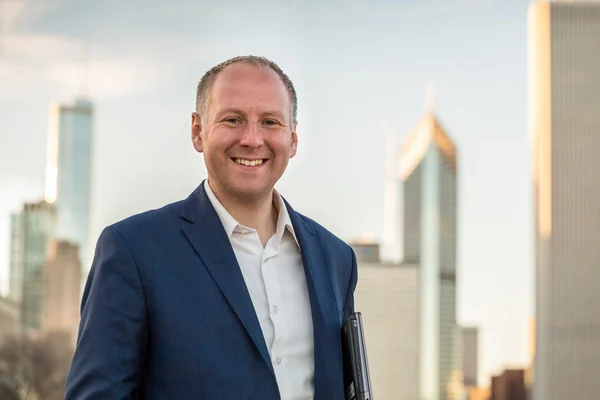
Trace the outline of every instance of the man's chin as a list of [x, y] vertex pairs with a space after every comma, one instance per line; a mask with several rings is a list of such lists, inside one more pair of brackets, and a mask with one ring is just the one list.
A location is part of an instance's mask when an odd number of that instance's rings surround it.
[[247, 184], [233, 185], [232, 190], [234, 197], [242, 201], [253, 202], [263, 199], [263, 198], [272, 194], [273, 187], [269, 185], [251, 185]]

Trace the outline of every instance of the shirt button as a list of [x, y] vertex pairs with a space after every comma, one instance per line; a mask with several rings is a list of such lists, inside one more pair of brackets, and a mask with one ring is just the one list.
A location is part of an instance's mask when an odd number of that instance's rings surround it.
[[275, 304], [273, 307], [273, 313], [277, 313], [278, 312], [278, 308]]
[[282, 360], [281, 357], [277, 357], [276, 359], [276, 363], [277, 365], [281, 364]]

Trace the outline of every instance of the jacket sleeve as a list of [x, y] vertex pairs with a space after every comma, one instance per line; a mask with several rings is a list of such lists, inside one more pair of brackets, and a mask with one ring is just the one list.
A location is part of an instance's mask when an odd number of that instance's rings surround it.
[[344, 305], [344, 315], [343, 322], [355, 311], [354, 304], [354, 292], [357, 284], [358, 278], [357, 264], [356, 257], [354, 251], [350, 248], [351, 254], [351, 272]]
[[118, 400], [135, 399], [139, 388], [144, 365], [148, 335], [148, 320], [143, 288], [135, 260], [123, 236], [113, 226], [105, 229], [99, 238], [93, 263], [84, 290], [81, 307], [81, 318], [76, 348], [68, 374], [66, 384], [65, 400], [86, 400], [105, 399]]

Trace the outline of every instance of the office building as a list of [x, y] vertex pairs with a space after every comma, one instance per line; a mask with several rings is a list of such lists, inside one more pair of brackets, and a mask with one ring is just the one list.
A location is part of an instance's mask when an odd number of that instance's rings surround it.
[[429, 112], [418, 124], [402, 147], [400, 155], [400, 173], [404, 187], [403, 249], [404, 263], [418, 265], [419, 273], [419, 380], [418, 400], [446, 400], [451, 397], [448, 388], [451, 383], [456, 387], [457, 372], [461, 370], [459, 348], [460, 340], [456, 323], [456, 262], [457, 220], [457, 162], [455, 146], [432, 112]]
[[0, 345], [3, 340], [9, 337], [18, 335], [20, 331], [20, 305], [9, 298], [0, 296]]
[[527, 390], [528, 394], [528, 398], [531, 399], [533, 395], [533, 387], [535, 379], [535, 343], [536, 329], [535, 318], [531, 318], [529, 326], [529, 357], [528, 364], [525, 370], [525, 383]]
[[20, 304], [23, 296], [23, 289], [25, 246], [25, 236], [24, 211], [16, 213], [10, 215], [11, 226], [10, 229], [9, 272], [9, 292], [8, 297], [14, 302]]
[[348, 243], [354, 251], [357, 263], [366, 263], [375, 264], [380, 262], [380, 246], [378, 243], [358, 241], [354, 241]]
[[47, 333], [68, 333], [74, 344], [79, 324], [80, 286], [82, 275], [77, 246], [65, 241], [53, 240], [49, 242], [46, 262], [43, 268], [43, 284], [42, 321], [42, 332]]
[[479, 330], [475, 327], [463, 327], [461, 330], [462, 336], [463, 360], [462, 368], [464, 380], [464, 385], [467, 387], [478, 387], [478, 342]]
[[470, 400], [490, 400], [491, 394], [491, 390], [488, 388], [473, 387], [469, 387], [467, 390], [467, 399]]
[[55, 204], [57, 211], [57, 217], [56, 238], [68, 241], [79, 246], [80, 256], [87, 269], [88, 259], [91, 257], [89, 243], [91, 197], [93, 126], [93, 111], [91, 102], [83, 99], [78, 99], [71, 104], [52, 104], [50, 112], [50, 125], [47, 146], [46, 183], [45, 197], [47, 201]]
[[530, 126], [533, 142], [535, 202], [536, 323], [535, 375], [533, 393], [534, 400], [595, 399], [600, 396], [600, 380], [597, 375], [597, 367], [600, 362], [600, 291], [597, 286], [600, 280], [600, 6], [598, 2], [544, 2], [532, 3], [529, 10], [529, 100]]
[[362, 313], [365, 329], [365, 338], [372, 381], [374, 398], [383, 400], [388, 399], [419, 400], [418, 391], [418, 268], [414, 265], [371, 263], [363, 262], [358, 265], [360, 278], [355, 291], [355, 309]]
[[491, 391], [490, 400], [528, 400], [525, 384], [525, 372], [521, 369], [513, 369], [511, 370], [506, 370], [500, 375], [492, 377]]
[[41, 328], [41, 313], [43, 289], [42, 269], [46, 259], [48, 241], [53, 235], [56, 224], [56, 211], [53, 205], [44, 201], [36, 203], [25, 203], [20, 213], [12, 215], [11, 240], [10, 281], [9, 294], [10, 298], [21, 306], [21, 326], [23, 333], [39, 332]]

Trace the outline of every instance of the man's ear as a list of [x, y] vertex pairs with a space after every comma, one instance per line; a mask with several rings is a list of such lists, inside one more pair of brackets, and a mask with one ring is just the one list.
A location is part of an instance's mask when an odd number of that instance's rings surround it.
[[192, 119], [191, 134], [192, 141], [194, 149], [201, 154], [203, 152], [202, 131], [203, 127], [201, 119], [197, 112], [193, 112], [191, 115]]
[[293, 158], [296, 154], [297, 150], [298, 139], [296, 131], [297, 127], [297, 122], [294, 122], [293, 125], [291, 136], [291, 144], [289, 154], [289, 158]]

